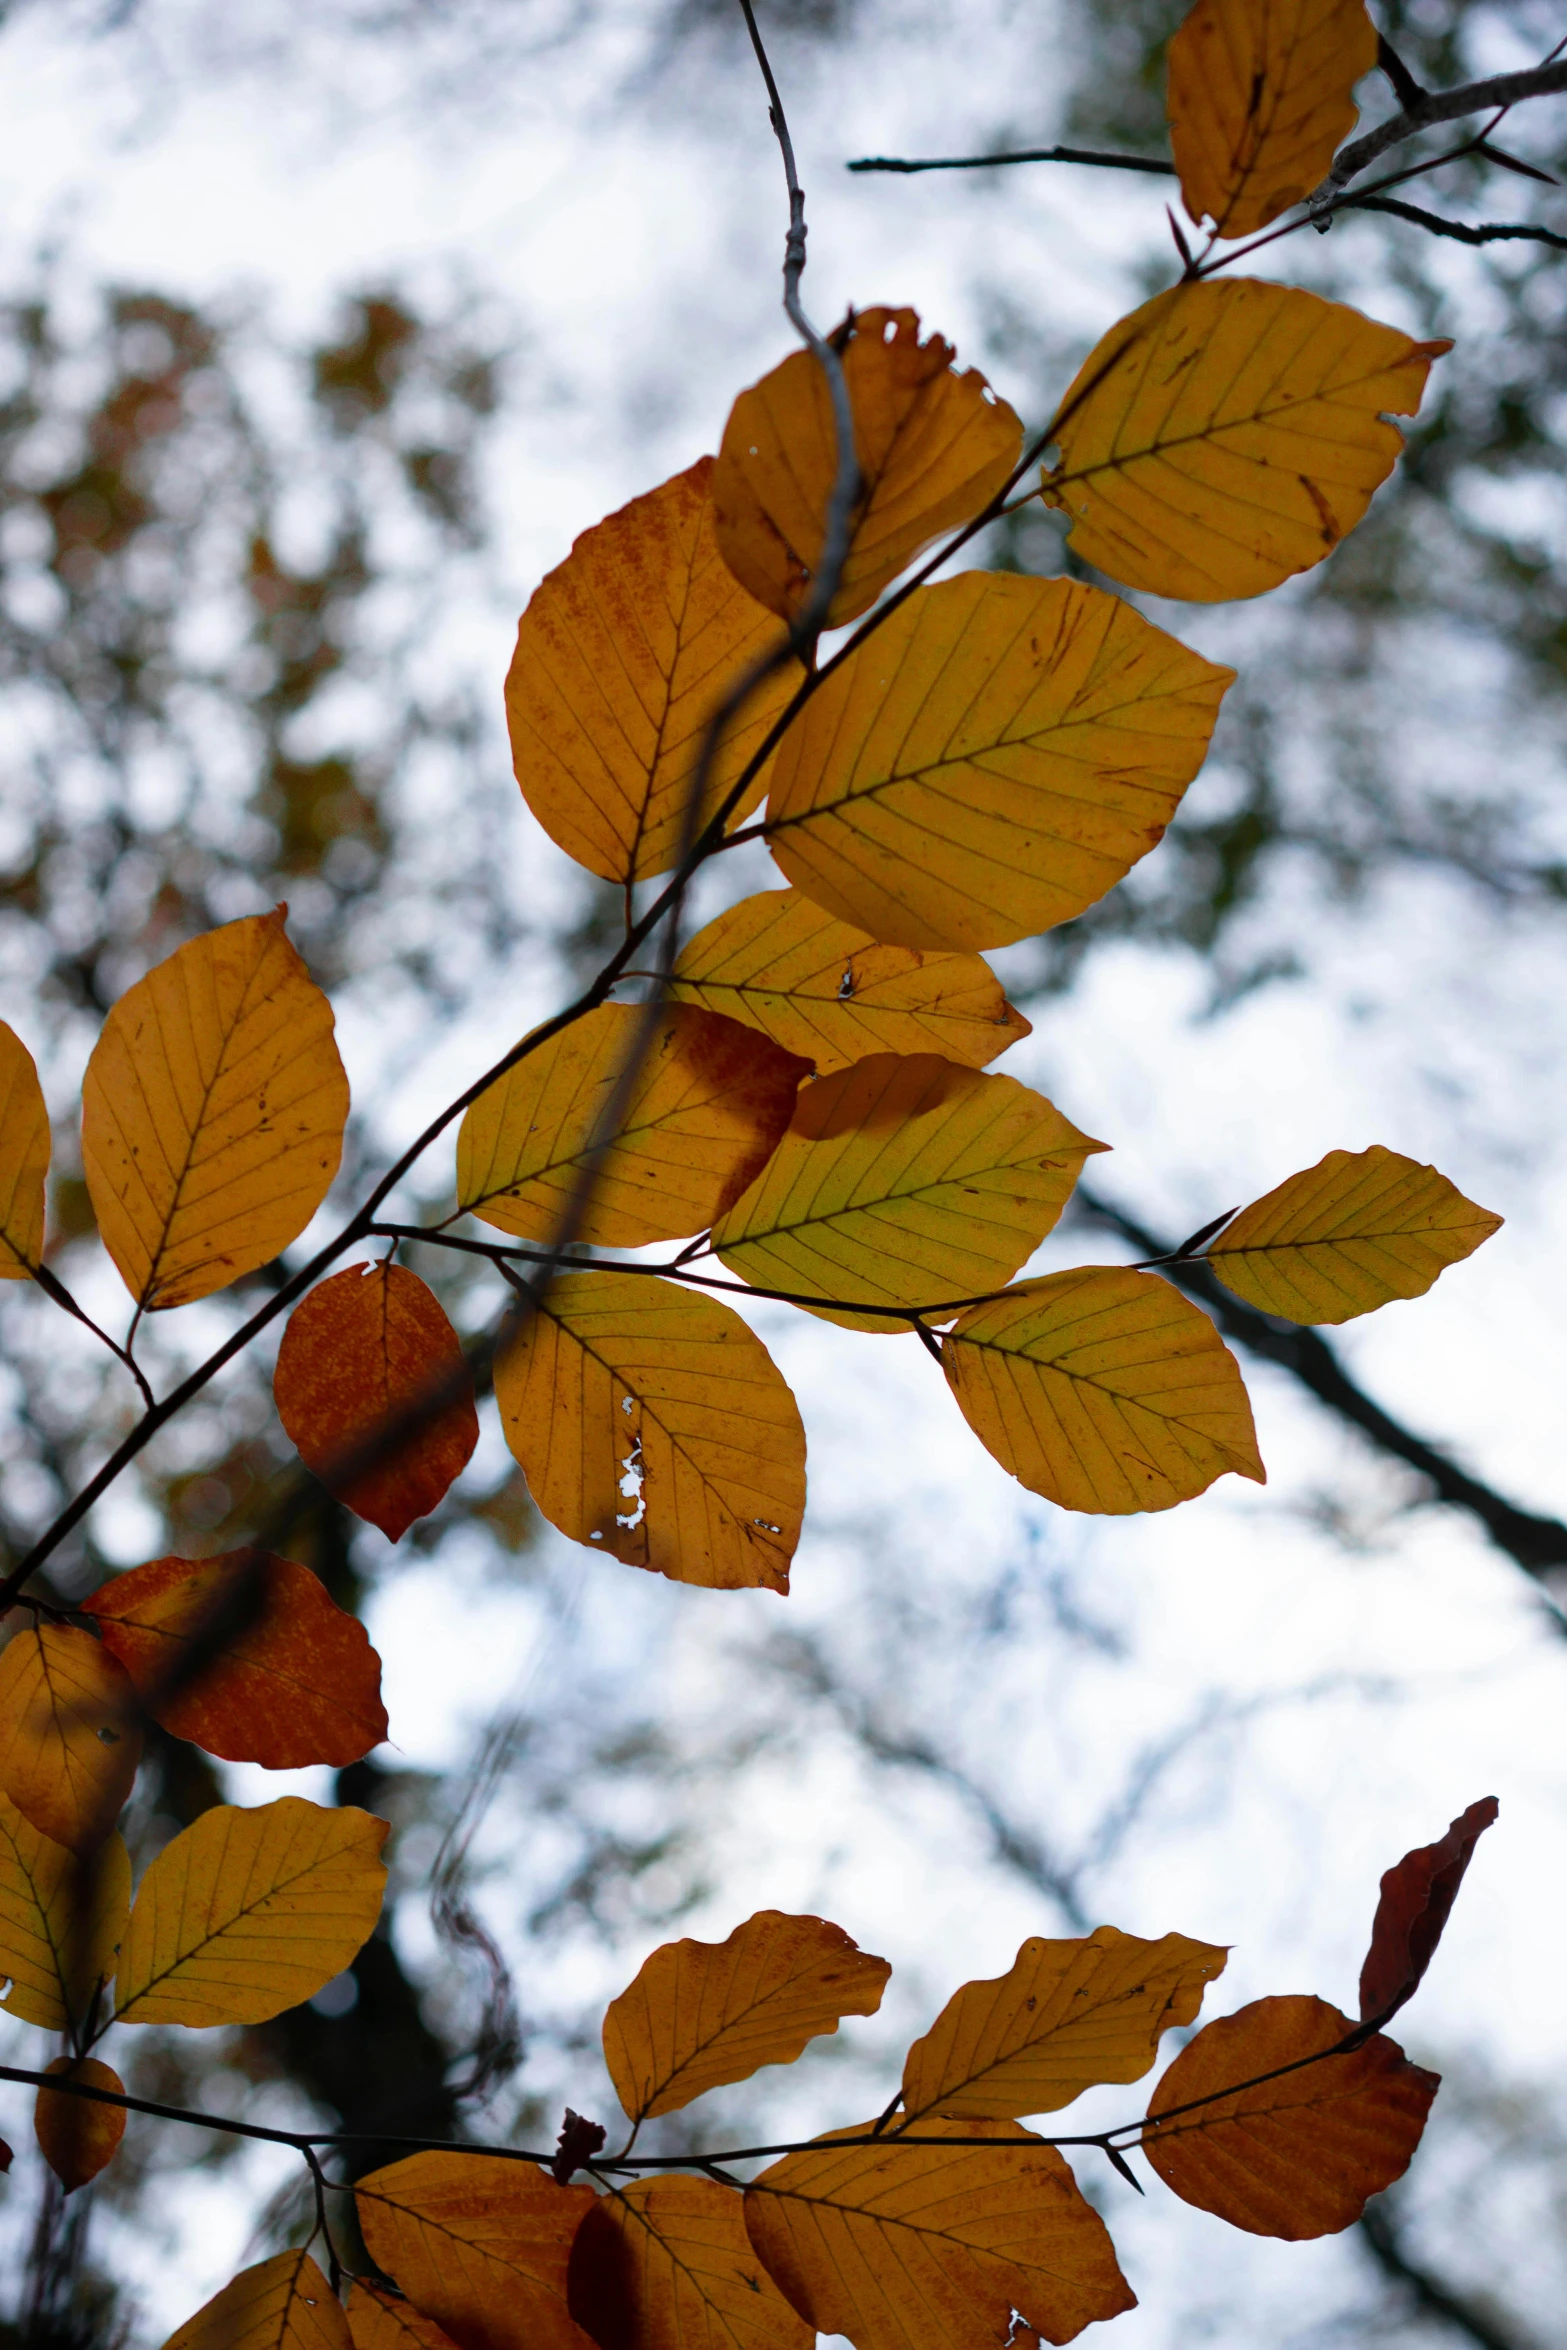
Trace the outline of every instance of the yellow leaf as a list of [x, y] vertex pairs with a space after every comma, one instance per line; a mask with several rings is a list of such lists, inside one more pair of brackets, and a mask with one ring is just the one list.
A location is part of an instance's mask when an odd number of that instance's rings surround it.
[[240, 2273], [170, 2337], [163, 2350], [351, 2350], [347, 2320], [323, 2273], [308, 2253], [296, 2250], [280, 2253]]
[[1163, 2031], [1193, 2021], [1206, 1985], [1222, 1971], [1228, 1952], [1173, 1933], [1151, 1942], [1102, 1926], [1086, 1938], [1024, 1941], [1013, 1966], [1003, 1977], [964, 1984], [908, 2055], [903, 2076], [903, 2110], [897, 2128], [923, 2127], [923, 2116], [1011, 2119], [1060, 2109], [1095, 2084], [1134, 2081], [1150, 2068]]
[[657, 1949], [606, 2012], [603, 2035], [606, 2064], [624, 2111], [635, 2122], [677, 2110], [715, 2087], [748, 2078], [764, 2065], [794, 2063], [812, 2037], [835, 2034], [841, 2016], [875, 2014], [891, 1969], [886, 1960], [863, 1953], [841, 1928], [813, 1916], [795, 1916], [768, 1910], [755, 1914], [719, 1945], [684, 1939]]
[[[600, 1162], [578, 1239], [603, 1246], [632, 1247], [702, 1231], [765, 1163], [791, 1115], [797, 1087], [808, 1066], [744, 1025], [682, 1003], [666, 1007], [621, 1118], [619, 1135]], [[538, 1242], [553, 1238], [591, 1150], [599, 1121], [636, 1046], [642, 1014], [635, 1006], [605, 1005], [586, 1015], [514, 1067], [467, 1110], [458, 1136], [457, 1171], [459, 1207], [504, 1231]]]
[[[678, 861], [686, 799], [708, 718], [731, 683], [779, 638], [777, 623], [737, 582], [719, 555], [708, 497], [713, 460], [705, 458], [578, 537], [567, 561], [545, 578], [523, 614], [505, 692], [516, 777], [530, 808], [553, 840], [592, 872], [609, 881], [628, 884], [665, 872]], [[756, 689], [723, 737], [701, 814], [704, 822], [735, 780], [800, 681], [801, 669], [792, 659]], [[765, 770], [737, 804], [730, 822], [740, 822], [765, 791]]]
[[1173, 151], [1187, 210], [1195, 222], [1211, 218], [1216, 236], [1231, 239], [1247, 236], [1305, 197], [1321, 182], [1340, 143], [1356, 123], [1353, 85], [1377, 64], [1377, 36], [1362, 0], [1198, 0], [1169, 44], [1168, 110]]
[[451, 2350], [450, 2338], [434, 2321], [422, 2315], [409, 2302], [368, 2281], [355, 2278], [346, 2314], [354, 2350]]
[[58, 2032], [86, 2015], [95, 1985], [112, 1977], [130, 1906], [130, 1864], [124, 1840], [115, 1832], [89, 1854], [79, 1856], [41, 1834], [14, 1805], [0, 1796], [0, 1977], [9, 1983], [0, 2006], [25, 2022]]
[[85, 1175], [103, 1241], [139, 1307], [158, 1311], [204, 1297], [269, 1262], [305, 1229], [326, 1195], [339, 1164], [350, 1095], [334, 1039], [331, 1007], [286, 937], [282, 909], [229, 923], [185, 945], [128, 990], [111, 1010], [90, 1059], [84, 1084], [82, 1143]]
[[310, 1998], [348, 1965], [375, 1927], [387, 1877], [379, 1856], [388, 1824], [352, 1806], [327, 1809], [291, 1796], [252, 1810], [220, 1805], [203, 1813], [163, 1849], [143, 1876], [124, 1941], [116, 1988], [116, 2020], [196, 2026], [262, 2022]]
[[141, 1711], [130, 1676], [102, 1644], [84, 1630], [44, 1623], [37, 1629], [15, 1634], [0, 1656], [0, 1789], [42, 1834], [77, 1851], [89, 1850], [108, 1835], [131, 1791], [142, 1750]]
[[[726, 1266], [754, 1285], [815, 1297], [860, 1299], [904, 1307], [967, 1298], [1002, 1288], [1056, 1223], [1087, 1155], [1106, 1147], [1078, 1133], [1045, 1098], [1007, 1076], [979, 1073], [930, 1054], [877, 1054], [804, 1088], [790, 1130], [755, 1183], [713, 1228], [713, 1244]], [[893, 1318], [824, 1308], [810, 1308], [849, 1328], [885, 1333], [908, 1329]]]
[[588, 2350], [588, 2340], [567, 2311], [567, 2275], [572, 2239], [595, 2198], [588, 2187], [558, 2184], [536, 2165], [488, 2155], [435, 2151], [416, 2154], [358, 2180], [355, 2197], [363, 2236], [374, 2260], [462, 2350]]
[[1237, 1366], [1208, 1317], [1158, 1277], [1120, 1267], [1087, 1267], [1029, 1282], [962, 1316], [943, 1345], [943, 1364], [961, 1410], [981, 1442], [1025, 1486], [1066, 1508], [1095, 1515], [1164, 1509], [1198, 1494], [1227, 1470], [1265, 1483], [1247, 1395]]
[[829, 673], [778, 751], [766, 817], [766, 838], [787, 878], [828, 911], [891, 944], [973, 950], [1005, 945], [1081, 914], [1157, 844], [1204, 757], [1230, 671], [1203, 660], [1102, 590], [1066, 581], [972, 572], [912, 594], [865, 644]]
[[860, 2350], [1004, 2350], [1017, 2339], [1015, 2320], [1048, 2343], [1066, 2343], [1093, 2321], [1111, 2318], [1135, 2305], [1102, 2222], [1081, 2194], [1062, 2155], [1015, 2125], [928, 2121], [919, 2134], [951, 2141], [937, 2146], [839, 2144], [871, 2128], [835, 2133], [771, 2166], [746, 2192], [745, 2217], [754, 2246], [789, 2301], [820, 2334], [844, 2333]]
[[1321, 561], [1356, 526], [1402, 451], [1402, 436], [1385, 415], [1417, 412], [1431, 361], [1451, 345], [1417, 341], [1348, 307], [1293, 288], [1255, 280], [1226, 280], [1177, 285], [1120, 321], [1090, 354], [1059, 410], [1058, 465], [1044, 472], [1044, 498], [1073, 517], [1072, 552], [1129, 587], [1201, 603], [1255, 596]]
[[602, 2350], [813, 2350], [813, 2336], [763, 2269], [746, 2231], [741, 2194], [710, 2179], [673, 2174], [633, 2182], [597, 2200], [581, 2224], [573, 2249], [569, 2286], [573, 2314]]
[[0, 1279], [28, 1278], [41, 1260], [43, 1251], [46, 1179], [51, 1155], [51, 1138], [47, 1111], [32, 1055], [10, 1027], [0, 1021]]
[[[925, 545], [979, 513], [1006, 481], [1018, 459], [1022, 427], [1014, 412], [990, 392], [982, 375], [952, 368], [953, 348], [936, 335], [921, 343], [914, 311], [877, 307], [854, 314], [834, 341], [841, 353], [852, 410], [862, 488], [853, 516], [850, 551], [827, 621], [834, 628], [864, 612]], [[836, 440], [826, 375], [813, 354], [797, 351], [737, 399], [727, 423], [711, 486], [719, 549], [738, 580], [771, 611], [790, 619], [804, 601], [820, 556], [836, 464]]]
[[[34, 2127], [39, 2148], [67, 2195], [89, 2182], [111, 2161], [125, 2133], [127, 2108], [40, 2085], [35, 2100]], [[109, 2066], [91, 2057], [59, 2057], [45, 2068], [50, 2076], [66, 2075], [86, 2086], [124, 2096], [125, 2083]]]
[[1438, 1171], [1376, 1145], [1361, 1154], [1332, 1151], [1311, 1170], [1295, 1175], [1241, 1212], [1212, 1245], [1208, 1262], [1228, 1288], [1265, 1312], [1299, 1323], [1338, 1324], [1394, 1300], [1424, 1295], [1444, 1268], [1464, 1259], [1501, 1226], [1502, 1219], [1470, 1201]]
[[982, 1067], [1031, 1032], [1031, 1024], [1007, 1000], [994, 974], [979, 956], [877, 944], [868, 934], [831, 916], [797, 891], [763, 892], [742, 901], [707, 926], [680, 954], [672, 994], [755, 1027], [826, 1074], [873, 1052], [934, 1052], [969, 1066]]
[[661, 1280], [608, 1271], [560, 1277], [494, 1370], [505, 1436], [539, 1509], [560, 1532], [628, 1563], [683, 1581], [728, 1589], [756, 1586], [787, 1592], [789, 1563], [799, 1538], [805, 1498], [805, 1438], [795, 1400], [761, 1343], [729, 1307]]

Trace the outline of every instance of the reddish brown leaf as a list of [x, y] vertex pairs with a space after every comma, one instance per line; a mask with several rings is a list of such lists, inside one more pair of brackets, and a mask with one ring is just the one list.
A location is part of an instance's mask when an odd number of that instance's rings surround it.
[[1423, 1976], [1442, 1933], [1478, 1838], [1498, 1818], [1498, 1799], [1489, 1796], [1474, 1803], [1451, 1824], [1445, 1836], [1429, 1846], [1414, 1849], [1383, 1875], [1369, 1951], [1360, 1976], [1360, 2019], [1385, 2023], [1413, 1994]]
[[450, 2336], [409, 2302], [368, 2281], [355, 2278], [347, 2310], [348, 2326], [354, 2350], [454, 2350]]
[[[285, 1429], [305, 1461], [355, 1514], [375, 1524], [393, 1541], [437, 1506], [471, 1455], [478, 1437], [477, 1417], [457, 1335], [427, 1284], [402, 1267], [387, 1265], [350, 1267], [314, 1288], [291, 1316], [280, 1347], [274, 1381], [277, 1407]], [[430, 1416], [399, 1441], [394, 1457], [343, 1484], [338, 1465], [426, 1398]]]
[[671, 2174], [633, 2182], [596, 2200], [579, 2227], [572, 2248], [568, 2285], [571, 2314], [603, 2350], [812, 2350], [813, 2334], [772, 2282], [749, 2239], [740, 2192], [709, 2179]]
[[[124, 2134], [127, 2117], [126, 2108], [40, 2086], [35, 2102], [35, 2133], [43, 2155], [67, 2194], [88, 2183], [112, 2159]], [[50, 2075], [66, 2075], [94, 2088], [123, 2094], [124, 2083], [110, 2067], [91, 2057], [59, 2057], [46, 2068]]]
[[[380, 1660], [358, 1620], [336, 1606], [315, 1574], [296, 1562], [246, 1550], [207, 1561], [162, 1558], [116, 1578], [82, 1603], [101, 1624], [103, 1647], [125, 1667], [148, 1709], [164, 1728], [227, 1760], [255, 1762], [273, 1769], [354, 1762], [386, 1737], [388, 1725], [380, 1694]], [[247, 1571], [259, 1576], [243, 1628], [224, 1639], [196, 1677], [182, 1686], [169, 1687], [191, 1658], [193, 1641], [209, 1636]]]

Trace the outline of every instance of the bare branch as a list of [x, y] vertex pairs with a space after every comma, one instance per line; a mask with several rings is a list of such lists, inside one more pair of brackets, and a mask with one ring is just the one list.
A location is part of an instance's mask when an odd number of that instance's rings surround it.
[[1435, 125], [1493, 109], [1506, 109], [1528, 99], [1567, 92], [1567, 59], [1559, 58], [1535, 67], [1490, 77], [1447, 92], [1428, 93], [1340, 151], [1328, 174], [1306, 201], [1313, 212], [1322, 209], [1385, 151]]
[[887, 173], [910, 175], [932, 171], [985, 169], [1026, 163], [1053, 162], [1175, 177], [1175, 166], [1166, 160], [1056, 145], [1050, 147], [955, 158], [904, 159], [885, 157], [867, 157], [849, 161], [844, 168], [854, 174]]

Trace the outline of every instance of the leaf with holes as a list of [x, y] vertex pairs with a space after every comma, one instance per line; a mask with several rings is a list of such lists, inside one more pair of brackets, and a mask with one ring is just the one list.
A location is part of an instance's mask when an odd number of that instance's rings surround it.
[[491, 2155], [433, 2151], [413, 2155], [357, 2181], [355, 2200], [364, 2240], [378, 2266], [394, 2279], [418, 2310], [435, 2321], [462, 2350], [588, 2350], [588, 2338], [573, 2321], [567, 2306], [567, 2274], [573, 2237], [596, 2198], [586, 2186], [559, 2185], [536, 2165]]
[[1413, 1850], [1383, 1875], [1370, 1947], [1360, 1975], [1360, 2020], [1385, 2022], [1412, 1997], [1434, 1954], [1479, 1837], [1500, 1816], [1497, 1798], [1487, 1797], [1470, 1806], [1435, 1844]]
[[282, 2252], [240, 2273], [170, 2337], [163, 2350], [352, 2350], [347, 2320], [324, 2275], [307, 2251]]
[[51, 1155], [51, 1137], [47, 1110], [33, 1059], [26, 1046], [8, 1025], [0, 1021], [0, 1280], [29, 1278], [43, 1259], [47, 1177]]
[[573, 2247], [569, 2283], [572, 2314], [602, 2350], [814, 2350], [812, 2333], [773, 2284], [747, 2236], [741, 2193], [710, 2179], [676, 2175], [632, 2181], [596, 2201], [581, 2224]]
[[[39, 2149], [67, 2195], [91, 2181], [112, 2159], [123, 2137], [127, 2118], [126, 2108], [41, 2085], [35, 2098], [34, 2127]], [[108, 2065], [90, 2057], [59, 2057], [45, 2068], [51, 2077], [63, 2075], [86, 2086], [123, 2096], [124, 2082]]]
[[76, 1851], [90, 1850], [108, 1835], [131, 1791], [143, 1746], [136, 1691], [120, 1664], [86, 1631], [47, 1623], [15, 1635], [0, 1655], [0, 1789], [43, 1835]]
[[1224, 0], [1198, 0], [1169, 44], [1168, 105], [1172, 147], [1186, 209], [1194, 221], [1211, 220], [1218, 238], [1249, 236], [1317, 187], [1357, 118], [1352, 88], [1377, 62], [1377, 34], [1360, 0]]
[[89, 1852], [78, 1854], [43, 1835], [13, 1804], [0, 1796], [0, 1978], [8, 1983], [0, 2007], [27, 2023], [62, 2033], [86, 2016], [96, 1987], [113, 1976], [130, 1909], [131, 1869], [125, 1842], [116, 1831]]

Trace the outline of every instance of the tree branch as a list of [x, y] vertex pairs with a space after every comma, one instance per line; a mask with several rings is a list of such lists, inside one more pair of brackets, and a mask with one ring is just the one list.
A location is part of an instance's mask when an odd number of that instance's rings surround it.
[[1434, 234], [1476, 247], [1502, 241], [1531, 241], [1567, 251], [1567, 235], [1533, 224], [1492, 224], [1472, 225], [1451, 221], [1426, 210], [1395, 199], [1370, 195], [1345, 198], [1335, 209], [1340, 213], [1355, 210], [1382, 212], [1398, 216]]
[[1327, 175], [1306, 201], [1314, 212], [1332, 201], [1356, 177], [1388, 149], [1436, 125], [1495, 108], [1505, 109], [1530, 98], [1567, 92], [1567, 59], [1559, 58], [1536, 67], [1490, 77], [1447, 92], [1428, 93], [1341, 150]]
[[849, 161], [844, 168], [853, 174], [888, 173], [910, 175], [931, 171], [983, 169], [1034, 162], [1054, 162], [1175, 177], [1175, 166], [1167, 161], [1106, 151], [1088, 150], [1057, 145], [1049, 147], [954, 158], [906, 159], [883, 157], [867, 157]]

